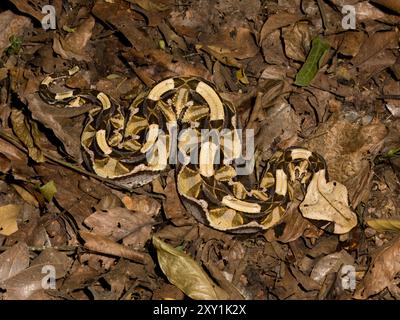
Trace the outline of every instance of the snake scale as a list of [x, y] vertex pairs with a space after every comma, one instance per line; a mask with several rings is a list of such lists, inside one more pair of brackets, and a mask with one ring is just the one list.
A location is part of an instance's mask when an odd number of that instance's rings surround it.
[[[172, 165], [175, 167], [178, 194], [188, 211], [200, 222], [222, 231], [234, 233], [251, 233], [271, 228], [281, 220], [291, 199], [294, 183], [298, 183], [305, 190], [313, 175], [321, 170], [326, 171], [326, 165], [322, 156], [303, 148], [295, 147], [276, 152], [260, 171], [252, 170], [244, 173], [239, 170], [237, 163], [244, 160], [243, 151], [245, 147], [234, 107], [231, 103], [222, 98], [213, 85], [204, 79], [193, 77], [175, 77], [161, 81], [147, 91], [140, 94], [127, 106], [122, 106], [102, 92], [94, 90], [74, 89], [58, 92], [52, 87], [59, 81], [64, 80], [78, 72], [79, 68], [75, 67], [66, 71], [46, 76], [39, 86], [39, 94], [46, 103], [72, 108], [78, 108], [89, 102], [95, 106], [88, 114], [81, 136], [81, 144], [83, 157], [87, 166], [98, 176], [112, 180], [114, 184], [132, 189], [151, 182]], [[247, 163], [254, 169], [254, 149]]]

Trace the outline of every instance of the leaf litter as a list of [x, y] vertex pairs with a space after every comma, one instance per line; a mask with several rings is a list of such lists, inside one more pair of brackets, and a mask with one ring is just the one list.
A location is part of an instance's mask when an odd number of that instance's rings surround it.
[[[41, 29], [41, 1], [11, 1], [0, 6], [0, 299], [214, 299], [399, 299], [399, 217], [400, 213], [399, 102], [400, 57], [397, 25], [400, 21], [398, 2], [389, 0], [351, 1], [357, 15], [355, 29], [343, 29], [341, 12], [343, 1], [266, 2], [262, 1], [214, 0], [186, 1], [182, 6], [168, 0], [147, 1], [131, 0], [97, 1], [93, 4], [86, 1], [56, 2], [57, 23], [55, 31]], [[293, 146], [304, 146], [323, 155], [327, 163], [330, 183], [322, 176], [314, 176], [306, 194], [293, 189], [295, 197], [282, 220], [274, 227], [258, 235], [237, 236], [211, 229], [195, 221], [179, 200], [173, 171], [132, 192], [117, 189], [89, 173], [82, 164], [79, 138], [85, 113], [94, 107], [90, 103], [79, 109], [62, 109], [43, 103], [37, 93], [39, 82], [49, 73], [65, 70], [77, 64], [83, 71], [66, 82], [70, 88], [97, 88], [124, 103], [158, 81], [171, 76], [200, 76], [215, 83], [222, 96], [234, 103], [244, 127], [253, 129], [261, 163], [266, 160], [278, 149]], [[49, 264], [56, 269], [56, 289], [44, 291], [42, 268]], [[354, 269], [356, 288], [342, 287], [343, 273], [350, 267]]]

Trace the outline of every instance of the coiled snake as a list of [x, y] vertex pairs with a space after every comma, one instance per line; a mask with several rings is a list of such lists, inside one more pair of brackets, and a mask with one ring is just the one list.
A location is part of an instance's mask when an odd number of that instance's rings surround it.
[[[47, 76], [40, 84], [39, 93], [45, 102], [66, 107], [79, 107], [88, 101], [96, 105], [89, 113], [81, 135], [82, 152], [87, 165], [96, 174], [104, 178], [112, 179], [117, 185], [133, 188], [149, 183], [156, 178], [172, 164], [175, 165], [178, 192], [183, 203], [190, 213], [199, 221], [216, 229], [236, 233], [249, 233], [267, 229], [277, 224], [285, 212], [291, 197], [292, 186], [297, 181], [305, 190], [313, 175], [321, 170], [327, 170], [323, 157], [304, 148], [293, 147], [276, 153], [268, 162], [260, 173], [256, 173], [252, 170], [243, 172], [239, 171], [238, 162], [244, 160], [243, 154], [244, 145], [233, 105], [220, 96], [213, 85], [202, 79], [194, 77], [176, 77], [163, 80], [147, 91], [137, 96], [128, 107], [123, 107], [104, 93], [94, 90], [74, 89], [57, 93], [52, 91], [52, 87], [55, 82], [71, 76], [80, 70], [77, 66], [67, 71]], [[250, 169], [254, 168], [254, 151], [250, 150], [251, 157], [247, 159]]]

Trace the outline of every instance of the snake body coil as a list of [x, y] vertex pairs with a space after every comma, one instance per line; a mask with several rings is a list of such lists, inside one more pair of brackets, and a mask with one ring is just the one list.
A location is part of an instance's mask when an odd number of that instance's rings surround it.
[[[277, 224], [285, 212], [291, 196], [292, 185], [297, 181], [305, 190], [314, 173], [326, 169], [325, 161], [320, 155], [303, 148], [290, 148], [276, 153], [268, 162], [260, 174], [248, 173], [242, 174], [237, 166], [238, 160], [243, 160], [243, 143], [239, 133], [236, 112], [232, 104], [222, 98], [211, 84], [202, 79], [193, 77], [177, 77], [163, 80], [148, 91], [141, 94], [127, 107], [122, 107], [104, 93], [94, 90], [82, 90], [76, 89], [56, 93], [51, 90], [52, 85], [59, 79], [64, 79], [76, 73], [80, 69], [76, 68], [61, 73], [47, 76], [41, 83], [39, 93], [43, 100], [50, 104], [58, 104], [67, 107], [80, 107], [88, 100], [96, 106], [89, 113], [81, 137], [81, 142], [84, 158], [89, 167], [99, 176], [113, 180], [117, 185], [133, 188], [149, 183], [172, 164], [176, 166], [177, 188], [182, 201], [190, 213], [201, 222], [219, 230], [237, 233], [248, 233], [267, 229]], [[247, 161], [254, 165], [254, 156]]]

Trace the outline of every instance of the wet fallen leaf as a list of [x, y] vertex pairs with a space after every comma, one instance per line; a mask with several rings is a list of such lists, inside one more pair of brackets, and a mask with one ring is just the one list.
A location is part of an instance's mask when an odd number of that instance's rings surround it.
[[8, 204], [9, 205], [1, 206], [0, 209], [0, 234], [8, 236], [9, 235], [10, 235], [18, 230], [17, 219], [22, 208], [20, 205]]
[[153, 245], [157, 250], [157, 254], [160, 267], [171, 283], [176, 286], [192, 299], [199, 300], [213, 300], [228, 299], [228, 294], [214, 283], [205, 272], [193, 259], [183, 252], [176, 249], [156, 237], [153, 237]]
[[321, 170], [314, 175], [307, 189], [307, 192], [304, 201], [300, 204], [300, 209], [304, 217], [311, 219], [321, 220], [334, 222], [334, 233], [339, 234], [347, 233], [348, 232], [357, 225], [357, 215], [349, 208], [348, 199], [348, 193], [345, 186], [335, 181], [332, 181], [327, 183], [325, 177], [325, 170]]

